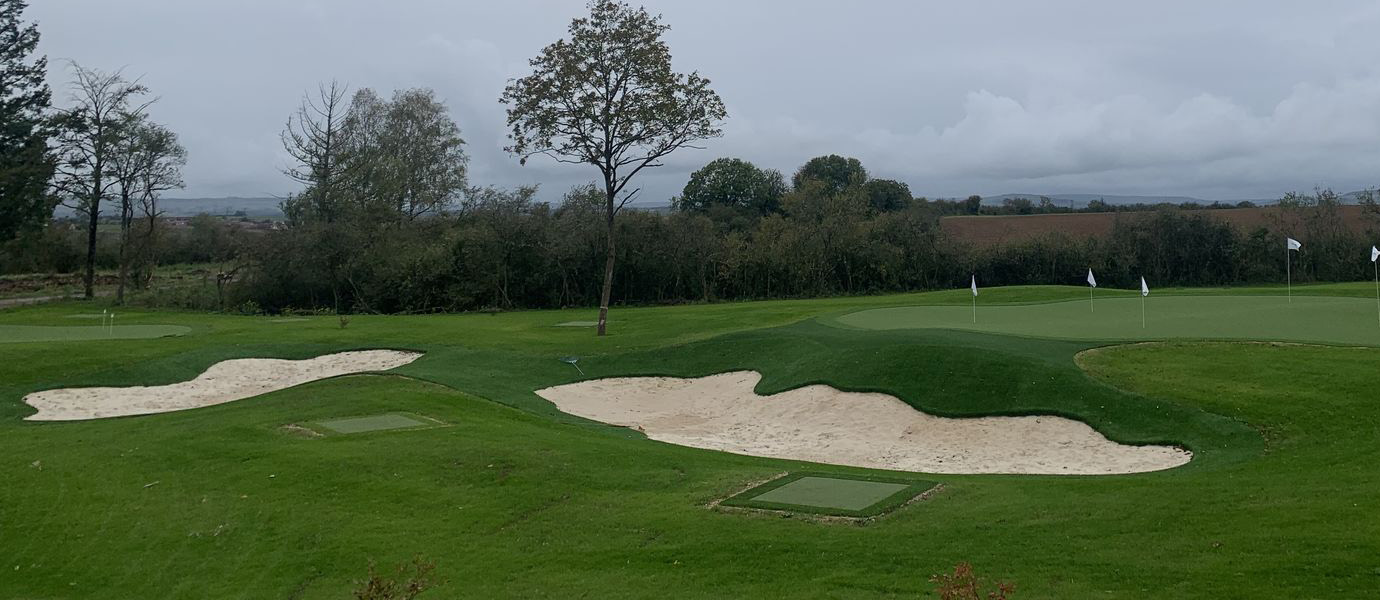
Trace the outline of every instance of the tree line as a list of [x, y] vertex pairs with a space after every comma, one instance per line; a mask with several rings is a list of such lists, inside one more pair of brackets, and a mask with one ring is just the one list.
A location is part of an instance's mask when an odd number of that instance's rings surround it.
[[10, 252], [32, 248], [53, 236], [47, 230], [59, 203], [73, 209], [85, 224], [84, 296], [93, 298], [101, 225], [113, 221], [118, 231], [117, 255], [118, 279], [116, 302], [122, 302], [132, 273], [148, 270], [157, 262], [159, 197], [165, 191], [182, 187], [181, 170], [187, 154], [172, 131], [149, 117], [148, 87], [117, 72], [106, 72], [69, 63], [72, 93], [68, 107], [53, 108], [51, 91], [45, 82], [47, 58], [34, 55], [40, 36], [36, 26], [20, 19], [27, 3], [23, 0], [0, 0], [0, 239]]
[[[23, 83], [5, 94], [6, 127], [18, 133], [0, 144], [0, 209], [17, 218], [1, 265], [75, 260], [74, 237], [80, 234], [88, 296], [96, 265], [118, 266], [120, 280], [138, 285], [160, 260], [210, 260], [219, 263], [213, 285], [155, 300], [186, 307], [244, 311], [418, 312], [597, 306], [602, 335], [610, 305], [803, 297], [963, 287], [974, 274], [986, 285], [1078, 283], [1089, 266], [1109, 285], [1130, 285], [1144, 275], [1158, 286], [1255, 283], [1282, 280], [1284, 235], [1304, 239], [1307, 248], [1296, 264], [1298, 280], [1354, 280], [1366, 275], [1360, 257], [1380, 228], [1374, 195], [1363, 197], [1371, 227], [1366, 235], [1343, 223], [1336, 195], [1327, 190], [1285, 197], [1265, 227], [1243, 232], [1205, 212], [1171, 208], [1120, 214], [1109, 237], [1095, 238], [1056, 234], [1014, 245], [987, 247], [948, 237], [939, 222], [947, 215], [1060, 212], [1052, 202], [1011, 201], [989, 208], [976, 196], [958, 200], [916, 198], [904, 182], [873, 177], [858, 159], [831, 154], [810, 159], [788, 176], [733, 156], [712, 160], [692, 174], [668, 213], [636, 209], [637, 176], [672, 154], [718, 136], [728, 113], [704, 76], [672, 71], [661, 18], [613, 0], [591, 1], [588, 15], [571, 21], [568, 37], [545, 47], [531, 60], [532, 74], [509, 83], [498, 100], [508, 108], [509, 152], [520, 162], [535, 159], [589, 165], [599, 179], [567, 191], [558, 203], [537, 202], [535, 188], [502, 189], [470, 183], [465, 141], [443, 102], [428, 88], [397, 90], [388, 95], [331, 82], [308, 94], [287, 119], [281, 142], [292, 161], [283, 172], [302, 188], [282, 201], [283, 228], [247, 232], [206, 217], [180, 233], [160, 226], [159, 194], [179, 186], [186, 155], [172, 132], [148, 119], [147, 90], [139, 81], [74, 65], [72, 106], [54, 111], [42, 79], [43, 59], [30, 59], [38, 32], [18, 22], [23, 0], [0, 0], [0, 34], [14, 40], [0, 56], [0, 67]], [[49, 225], [57, 201], [69, 203], [83, 219], [79, 230]], [[113, 222], [116, 235], [97, 232]]]

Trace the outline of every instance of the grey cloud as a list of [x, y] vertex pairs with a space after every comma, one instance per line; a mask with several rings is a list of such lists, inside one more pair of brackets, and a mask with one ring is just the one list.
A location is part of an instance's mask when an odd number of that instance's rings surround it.
[[[1380, 37], [1380, 7], [1372, 2], [1329, 2], [1327, 10], [1292, 2], [1025, 3], [877, 1], [850, 8], [837, 2], [647, 2], [674, 27], [669, 37], [677, 68], [709, 75], [731, 111], [725, 135], [703, 151], [686, 151], [643, 180], [644, 202], [661, 203], [678, 191], [691, 170], [718, 156], [739, 156], [788, 173], [811, 156], [827, 152], [858, 156], [875, 175], [905, 180], [917, 194], [952, 196], [1011, 192], [1188, 194], [1212, 198], [1261, 197], [1322, 184], [1346, 191], [1380, 183]], [[503, 110], [496, 100], [506, 79], [523, 74], [527, 61], [584, 9], [581, 0], [517, 0], [509, 2], [254, 0], [234, 3], [190, 0], [35, 0], [28, 15], [40, 21], [45, 54], [107, 69], [125, 66], [162, 96], [153, 113], [180, 133], [191, 151], [186, 195], [283, 195], [294, 188], [279, 172], [284, 160], [276, 135], [303, 92], [330, 78], [383, 90], [431, 86], [446, 100], [469, 143], [474, 183], [508, 186], [540, 182], [548, 199], [595, 175], [592, 170], [533, 160], [524, 168], [504, 152]], [[51, 76], [61, 100], [66, 76], [56, 67]]]

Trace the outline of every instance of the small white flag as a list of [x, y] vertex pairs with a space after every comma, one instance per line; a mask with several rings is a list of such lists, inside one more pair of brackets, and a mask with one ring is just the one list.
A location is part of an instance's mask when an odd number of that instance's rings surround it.
[[1301, 243], [1293, 238], [1287, 238], [1287, 250], [1301, 250]]
[[1380, 261], [1380, 250], [1375, 246], [1372, 247], [1371, 258], [1372, 262]]
[[1097, 282], [1091, 269], [1089, 269], [1087, 276], [1087, 282], [1091, 287], [1096, 288], [1097, 286]]
[[1149, 296], [1150, 291], [1144, 277], [1141, 277], [1141, 290], [1142, 296]]
[[978, 294], [978, 288], [976, 282], [975, 275], [973, 275], [971, 283], [971, 291], [972, 295], [976, 297]]

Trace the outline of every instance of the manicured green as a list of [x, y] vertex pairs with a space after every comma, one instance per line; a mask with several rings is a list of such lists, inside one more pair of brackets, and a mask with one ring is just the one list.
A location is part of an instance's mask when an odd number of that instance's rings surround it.
[[346, 434], [424, 427], [433, 424], [406, 415], [398, 414], [385, 414], [368, 416], [323, 420], [315, 423], [331, 432]]
[[183, 335], [191, 331], [188, 327], [169, 325], [116, 325], [108, 327], [102, 326], [46, 326], [0, 325], [0, 343], [77, 341], [118, 339], [144, 339]]
[[840, 316], [834, 321], [845, 326], [867, 329], [947, 328], [1049, 338], [1089, 340], [1127, 340], [1200, 339], [1286, 341], [1366, 345], [1380, 345], [1380, 312], [1374, 299], [1304, 296], [1291, 299], [1283, 296], [1152, 296], [1144, 298], [1144, 316], [1141, 298], [1117, 297], [1027, 305], [978, 305], [975, 321], [973, 308], [954, 306], [918, 306], [869, 309]]
[[921, 480], [874, 476], [817, 474], [810, 472], [799, 472], [786, 475], [725, 499], [721, 504], [725, 506], [851, 517], [872, 517], [897, 508], [935, 486], [933, 482]]
[[[864, 330], [837, 326], [832, 319], [869, 308], [915, 305], [968, 307], [967, 289], [932, 294], [620, 309], [610, 337], [552, 324], [592, 318], [593, 310], [458, 315], [354, 316], [344, 329], [334, 317], [275, 324], [273, 318], [132, 310], [119, 316], [128, 325], [181, 325], [192, 330], [178, 337], [0, 345], [0, 598], [342, 598], [374, 558], [386, 566], [424, 554], [447, 582], [430, 597], [921, 598], [928, 577], [968, 560], [982, 576], [1016, 582], [1021, 598], [1368, 597], [1380, 582], [1380, 423], [1376, 410], [1380, 349], [1225, 343], [1125, 346], [1083, 354], [1106, 343], [947, 329]], [[675, 446], [560, 413], [532, 391], [581, 379], [621, 375], [699, 376], [736, 369], [761, 371], [760, 394], [821, 382], [854, 391], [884, 391], [935, 415], [1054, 414], [1079, 418], [1120, 443], [1180, 443], [1196, 454], [1188, 466], [1122, 477], [913, 475], [945, 486], [942, 491], [864, 525], [784, 518], [777, 513], [709, 509], [710, 504], [782, 472], [906, 479], [910, 475], [750, 457]], [[88, 385], [155, 385], [188, 380], [220, 360], [244, 357], [300, 358], [358, 348], [413, 349], [427, 355], [389, 374], [340, 377], [214, 407], [154, 415], [65, 423], [27, 422], [23, 394], [40, 389]], [[282, 425], [378, 414], [426, 414], [451, 426], [314, 438], [285, 431]], [[93, 305], [72, 303], [0, 311], [0, 325], [63, 325]], [[1085, 299], [1086, 289], [1042, 287], [984, 290], [984, 303], [1031, 303]], [[1295, 294], [1367, 298], [1368, 284], [1295, 288]], [[1202, 293], [1272, 295], [1267, 288]], [[580, 356], [583, 378], [562, 356]]]

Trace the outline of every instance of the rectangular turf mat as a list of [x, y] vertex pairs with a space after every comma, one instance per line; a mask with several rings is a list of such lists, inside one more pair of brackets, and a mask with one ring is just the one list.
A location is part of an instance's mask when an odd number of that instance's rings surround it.
[[435, 424], [412, 417], [399, 414], [385, 414], [369, 416], [318, 421], [319, 425], [333, 432], [346, 434], [420, 427]]
[[805, 477], [752, 498], [755, 501], [857, 511], [867, 508], [908, 487], [906, 484], [862, 481], [822, 477]]
[[731, 497], [722, 503], [726, 506], [802, 512], [836, 516], [865, 517], [875, 516], [903, 505], [911, 499], [935, 486], [934, 482], [881, 477], [812, 473], [797, 473], [784, 476]]

